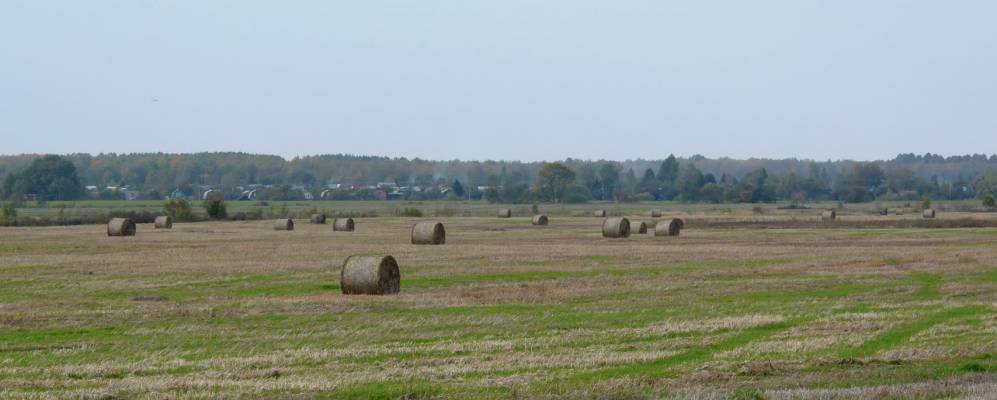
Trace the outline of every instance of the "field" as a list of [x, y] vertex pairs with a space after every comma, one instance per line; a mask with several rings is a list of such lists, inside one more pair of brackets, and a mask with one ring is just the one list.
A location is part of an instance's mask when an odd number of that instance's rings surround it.
[[[378, 218], [358, 218], [356, 233], [332, 232], [331, 225], [310, 225], [301, 220], [292, 232], [272, 231], [271, 221], [177, 223], [171, 231], [140, 223], [137, 237], [106, 237], [102, 225], [0, 228], [0, 398], [215, 398], [219, 397], [330, 398], [600, 398], [604, 397], [753, 398], [995, 398], [997, 383], [997, 215], [975, 212], [940, 213], [937, 226], [896, 228], [896, 224], [921, 220], [915, 212], [885, 217], [872, 215], [873, 206], [845, 210], [837, 224], [818, 224], [814, 211], [751, 210], [751, 206], [664, 207], [667, 213], [690, 219], [680, 238], [637, 235], [625, 240], [601, 238], [599, 218], [582, 216], [597, 207], [651, 221], [645, 211], [661, 205], [619, 207], [595, 205], [551, 208], [551, 226], [533, 227], [521, 205], [512, 219], [491, 218], [495, 205], [462, 206], [440, 220], [448, 227], [445, 246], [409, 245], [409, 229], [419, 218], [397, 217], [381, 203], [345, 206], [346, 211], [375, 210]], [[338, 269], [347, 255], [392, 254], [401, 265], [402, 293], [394, 296], [345, 296], [340, 294]], [[419, 204], [430, 218], [443, 204]]]

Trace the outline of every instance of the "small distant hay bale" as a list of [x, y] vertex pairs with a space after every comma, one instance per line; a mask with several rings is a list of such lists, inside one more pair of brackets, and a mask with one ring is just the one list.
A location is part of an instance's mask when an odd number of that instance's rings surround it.
[[880, 210], [879, 211], [879, 215], [886, 216], [889, 214], [889, 210], [888, 208], [884, 208]]
[[539, 214], [541, 215], [537, 215], [533, 216], [532, 223], [533, 225], [544, 226], [548, 225], [549, 221], [549, 220], [548, 216], [544, 214]]
[[683, 225], [680, 219], [669, 219], [667, 220], [661, 221], [656, 225], [654, 234], [657, 236], [679, 236], [681, 230]]
[[935, 218], [936, 214], [935, 210], [933, 209], [924, 209], [922, 213], [922, 217], [925, 219], [931, 219]]
[[358, 294], [375, 295], [395, 294], [400, 292], [400, 275], [399, 268], [395, 259], [390, 256], [351, 256], [346, 259], [341, 270], [340, 286], [343, 294], [350, 295]]
[[631, 233], [643, 234], [647, 233], [648, 228], [646, 223], [642, 221], [630, 221], [630, 229]]
[[353, 218], [335, 218], [333, 224], [333, 231], [340, 231], [351, 232], [355, 230], [355, 224]]
[[904, 209], [900, 208], [895, 210], [895, 215], [901, 216], [904, 215]]
[[278, 219], [275, 222], [274, 229], [282, 231], [290, 231], [294, 230], [294, 223], [292, 219], [288, 218]]
[[596, 217], [600, 217], [605, 218], [606, 216], [606, 211], [604, 210], [596, 210], [592, 213]]
[[136, 233], [136, 225], [131, 219], [125, 218], [113, 218], [108, 222], [107, 229], [107, 236], [134, 236]]
[[425, 221], [417, 223], [413, 226], [411, 236], [412, 244], [421, 245], [440, 245], [445, 244], [446, 236], [445, 228], [442, 223], [434, 221]]
[[501, 218], [510, 218], [512, 215], [511, 209], [503, 208], [505, 209], [499, 209], [498, 212], [498, 217]]
[[662, 212], [660, 209], [656, 209], [651, 211], [651, 217], [654, 218], [659, 218], [662, 216]]
[[173, 224], [171, 216], [157, 216], [154, 221], [154, 229], [171, 229]]
[[822, 212], [821, 217], [821, 221], [832, 221], [836, 219], [836, 212], [833, 210], [826, 210]]
[[313, 214], [312, 216], [311, 214], [310, 222], [313, 224], [325, 224], [326, 222], [326, 215], [324, 214]]
[[603, 237], [612, 238], [627, 238], [630, 234], [630, 221], [624, 217], [616, 217], [612, 218], [608, 218], [603, 221], [602, 232]]

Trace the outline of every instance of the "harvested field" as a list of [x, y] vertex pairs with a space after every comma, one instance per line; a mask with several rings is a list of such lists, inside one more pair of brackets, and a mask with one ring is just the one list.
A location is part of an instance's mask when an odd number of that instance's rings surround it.
[[[438, 218], [447, 228], [446, 246], [413, 246], [410, 235], [417, 218], [385, 217], [363, 219], [363, 228], [350, 235], [331, 235], [328, 226], [301, 224], [292, 231], [274, 231], [274, 220], [177, 224], [168, 231], [140, 223], [135, 237], [106, 237], [104, 225], [0, 229], [0, 398], [213, 398], [220, 397], [443, 398], [578, 397], [779, 398], [986, 397], [997, 385], [997, 233], [993, 216], [940, 213], [935, 220], [922, 220], [920, 215], [877, 217], [840, 213], [833, 228], [787, 216], [726, 216], [688, 213], [682, 235], [665, 241], [646, 234], [611, 240], [601, 236], [601, 220], [582, 213], [552, 220], [551, 229], [536, 229], [529, 218]], [[392, 254], [400, 266], [400, 294], [381, 296], [341, 295], [340, 268], [349, 255]]]

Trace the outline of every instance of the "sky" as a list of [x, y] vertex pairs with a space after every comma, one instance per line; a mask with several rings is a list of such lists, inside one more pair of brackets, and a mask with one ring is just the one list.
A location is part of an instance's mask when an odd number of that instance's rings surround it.
[[900, 153], [968, 154], [997, 152], [997, 2], [986, 0], [928, 1], [924, 0], [614, 1], [560, 0], [445, 1], [77, 0], [5, 0], [0, 3], [0, 154], [32, 153], [237, 151], [291, 156], [339, 153], [450, 160], [662, 159], [669, 154], [735, 158], [888, 159]]

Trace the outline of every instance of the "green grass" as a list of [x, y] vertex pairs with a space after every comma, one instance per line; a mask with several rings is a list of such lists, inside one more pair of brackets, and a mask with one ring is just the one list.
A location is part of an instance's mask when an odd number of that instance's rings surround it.
[[886, 350], [892, 349], [907, 343], [915, 335], [932, 327], [950, 320], [974, 316], [992, 310], [984, 306], [967, 306], [948, 309], [928, 315], [912, 322], [882, 333], [856, 347], [849, 348], [841, 352], [841, 358], [860, 358], [869, 357]]

